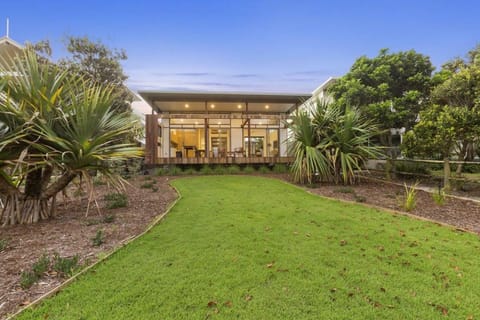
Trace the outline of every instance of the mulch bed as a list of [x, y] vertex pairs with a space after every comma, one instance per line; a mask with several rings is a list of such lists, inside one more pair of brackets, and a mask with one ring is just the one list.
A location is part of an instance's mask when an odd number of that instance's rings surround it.
[[[52, 274], [47, 274], [29, 289], [24, 290], [20, 286], [20, 275], [23, 270], [27, 270], [45, 253], [51, 256], [56, 252], [63, 256], [71, 257], [79, 254], [81, 263], [92, 263], [98, 260], [98, 256], [117, 247], [127, 240], [141, 233], [155, 217], [164, 212], [177, 196], [176, 192], [170, 187], [168, 177], [152, 177], [155, 182], [153, 189], [140, 187], [144, 184], [152, 181], [143, 177], [138, 177], [129, 181], [131, 185], [126, 188], [129, 201], [128, 208], [106, 209], [103, 196], [114, 191], [103, 185], [96, 187], [96, 195], [102, 215], [98, 214], [95, 207], [90, 208], [89, 216], [85, 217], [87, 202], [86, 196], [69, 199], [63, 203], [59, 198], [58, 216], [54, 219], [34, 225], [25, 225], [0, 228], [0, 239], [7, 239], [8, 243], [7, 248], [0, 253], [0, 320], [62, 283], [64, 279]], [[402, 199], [405, 189], [401, 186], [387, 183], [366, 181], [359, 185], [345, 187], [337, 185], [321, 184], [307, 190], [318, 195], [350, 201], [360, 201], [370, 205], [402, 211]], [[433, 200], [431, 194], [418, 190], [417, 199], [417, 207], [409, 213], [425, 218], [480, 233], [480, 204], [476, 202], [451, 198], [442, 206], [438, 206]], [[105, 243], [98, 247], [93, 246], [92, 240], [99, 229], [104, 231]], [[265, 176], [289, 181], [288, 175], [270, 174]], [[103, 222], [103, 217], [114, 214], [115, 218], [111, 223]]]
[[[441, 206], [436, 204], [433, 199], [431, 193], [425, 191], [417, 190], [417, 206], [409, 213], [413, 215], [447, 224], [458, 228], [465, 229], [480, 234], [480, 203], [478, 202], [460, 199], [452, 197], [447, 197], [446, 202]], [[360, 184], [346, 187], [339, 185], [333, 185], [321, 184], [307, 190], [311, 192], [323, 196], [356, 202], [363, 202], [367, 204], [398, 211], [404, 211], [403, 204], [405, 190], [403, 186], [390, 183], [373, 181], [365, 181]], [[460, 195], [467, 198], [469, 194], [464, 192]]]
[[[74, 197], [63, 202], [60, 195], [58, 201], [57, 218], [47, 221], [43, 221], [35, 225], [22, 225], [0, 228], [0, 239], [7, 239], [7, 248], [0, 253], [0, 319], [5, 318], [9, 313], [13, 313], [20, 307], [29, 303], [60, 284], [65, 279], [53, 274], [46, 274], [35, 284], [30, 289], [24, 290], [20, 287], [20, 275], [23, 270], [29, 270], [33, 264], [45, 253], [51, 257], [55, 252], [64, 257], [71, 257], [79, 254], [81, 264], [90, 264], [96, 261], [101, 253], [108, 252], [125, 241], [143, 232], [151, 221], [157, 216], [164, 212], [177, 196], [176, 192], [169, 186], [167, 177], [154, 177], [156, 190], [139, 187], [152, 181], [146, 181], [144, 177], [138, 177], [129, 181], [126, 192], [129, 204], [126, 208], [110, 209], [105, 208], [106, 203], [103, 199], [104, 195], [115, 191], [105, 185], [95, 186], [95, 192], [101, 213], [100, 216], [94, 204], [90, 207], [89, 216], [85, 217], [87, 202], [86, 196]], [[92, 240], [95, 236], [98, 230], [103, 230], [105, 242], [96, 248]], [[114, 221], [110, 223], [103, 222], [104, 217], [114, 215]]]

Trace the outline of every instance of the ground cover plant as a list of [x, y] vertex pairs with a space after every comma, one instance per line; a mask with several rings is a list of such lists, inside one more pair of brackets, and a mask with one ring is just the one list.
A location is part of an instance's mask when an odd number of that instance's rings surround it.
[[112, 257], [37, 308], [21, 315], [18, 319], [135, 319], [216, 319], [476, 319], [480, 314], [480, 243], [478, 236], [435, 224], [362, 206], [324, 199], [277, 180], [248, 176], [209, 176], [178, 179], [172, 182], [183, 197], [162, 222], [150, 232], [118, 252]]

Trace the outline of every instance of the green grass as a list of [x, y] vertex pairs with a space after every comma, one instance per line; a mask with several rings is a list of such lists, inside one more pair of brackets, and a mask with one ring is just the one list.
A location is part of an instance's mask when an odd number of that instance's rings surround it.
[[110, 258], [34, 310], [23, 313], [19, 319], [303, 319], [465, 319], [471, 316], [476, 320], [480, 315], [480, 244], [478, 236], [433, 224], [357, 205], [319, 198], [300, 189], [273, 179], [244, 176], [209, 176], [178, 179], [172, 182], [184, 196], [162, 222], [146, 235], [120, 250]]

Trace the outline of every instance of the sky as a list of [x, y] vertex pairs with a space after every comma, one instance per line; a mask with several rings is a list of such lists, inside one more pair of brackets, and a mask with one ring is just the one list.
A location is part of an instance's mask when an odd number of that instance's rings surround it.
[[363, 0], [314, 1], [302, 0], [291, 1], [245, 0], [191, 0], [150, 0], [81, 0], [76, 1], [34, 0], [4, 0], [0, 12], [0, 37], [6, 34], [5, 20], [10, 19], [10, 38], [20, 43], [49, 39], [53, 47], [54, 59], [66, 55], [63, 42], [67, 35], [87, 36], [92, 40], [101, 41], [111, 48], [121, 48], [127, 52], [128, 60], [122, 64], [129, 78], [127, 84], [134, 90], [169, 90], [275, 92], [309, 93], [330, 77], [339, 77], [347, 72], [357, 58], [364, 55], [374, 58], [382, 48], [388, 48], [393, 52], [413, 49], [430, 57], [433, 64], [439, 69], [443, 63], [457, 56], [463, 56], [480, 42], [480, 1], [472, 0]]

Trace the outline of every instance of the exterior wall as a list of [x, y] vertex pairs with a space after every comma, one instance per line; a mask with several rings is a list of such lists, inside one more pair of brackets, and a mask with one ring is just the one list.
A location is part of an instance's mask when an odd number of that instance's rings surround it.
[[162, 136], [161, 149], [161, 153], [160, 158], [164, 158], [172, 156], [176, 156], [174, 155], [170, 155], [170, 136], [169, 119], [162, 119], [161, 124]]

